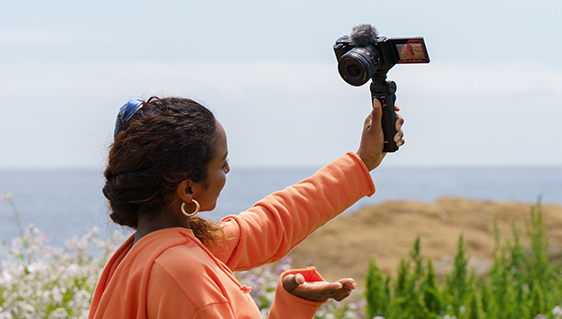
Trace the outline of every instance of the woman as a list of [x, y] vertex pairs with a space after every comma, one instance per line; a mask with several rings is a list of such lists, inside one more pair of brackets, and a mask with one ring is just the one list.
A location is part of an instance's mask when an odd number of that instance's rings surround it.
[[[380, 103], [376, 101], [372, 112], [366, 120], [358, 153], [349, 153], [328, 165], [306, 180], [266, 197], [250, 209], [236, 216], [229, 216], [215, 224], [195, 216], [200, 211], [208, 211], [214, 208], [230, 168], [226, 159], [228, 151], [225, 131], [209, 110], [192, 100], [176, 98], [152, 98], [147, 101], [132, 100], [120, 109], [105, 174], [106, 180], [103, 192], [110, 202], [112, 221], [137, 230], [113, 255], [103, 270], [93, 298], [89, 318], [262, 318], [249, 293], [250, 288], [240, 285], [231, 271], [250, 269], [280, 259], [315, 230], [365, 195], [372, 195], [375, 189], [368, 172], [380, 164], [384, 156], [382, 152], [383, 138], [380, 126]], [[352, 279], [342, 279], [336, 282], [325, 282], [313, 267], [305, 270], [290, 270], [281, 275], [269, 318], [312, 318], [321, 304], [330, 298], [341, 300], [349, 295], [356, 286]], [[398, 115], [396, 143], [403, 145], [402, 118]]]

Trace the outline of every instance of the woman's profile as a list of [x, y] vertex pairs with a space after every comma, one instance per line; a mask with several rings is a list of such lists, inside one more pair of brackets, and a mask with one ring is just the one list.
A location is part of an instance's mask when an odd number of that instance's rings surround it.
[[[227, 216], [217, 224], [200, 217], [200, 212], [214, 210], [229, 171], [227, 135], [221, 124], [207, 108], [188, 98], [153, 98], [146, 101], [131, 100], [121, 108], [116, 121], [113, 143], [110, 147], [103, 191], [110, 204], [110, 217], [115, 223], [135, 229], [135, 233], [119, 247], [104, 267], [94, 293], [89, 318], [263, 318], [248, 291], [252, 288], [240, 285], [232, 271], [246, 270], [279, 260], [314, 231], [363, 197], [374, 194], [375, 188], [369, 172], [378, 166], [386, 155], [382, 152], [384, 141], [380, 125], [381, 107], [378, 101], [374, 102], [373, 110], [365, 120], [359, 150], [344, 155], [322, 168], [312, 176], [283, 190], [271, 194], [240, 214]], [[299, 270], [289, 270], [281, 275], [269, 318], [312, 318], [322, 303], [331, 298], [342, 301], [357, 286], [351, 278], [330, 282], [324, 281], [314, 268]], [[398, 145], [403, 145], [402, 118], [397, 114], [397, 134], [394, 138]]]

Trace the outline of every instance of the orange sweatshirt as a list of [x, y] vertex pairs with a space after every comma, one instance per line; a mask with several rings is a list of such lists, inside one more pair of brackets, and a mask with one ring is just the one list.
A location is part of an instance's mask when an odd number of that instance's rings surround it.
[[[245, 318], [260, 319], [261, 315], [250, 295], [250, 288], [240, 284], [231, 271], [250, 269], [280, 259], [315, 230], [363, 197], [372, 195], [375, 190], [369, 172], [358, 157], [354, 153], [349, 153], [324, 167], [312, 176], [286, 189], [272, 194], [260, 201], [252, 208], [235, 216], [227, 216], [220, 222], [229, 240], [224, 244], [206, 247], [194, 236], [191, 230], [182, 228], [173, 228], [156, 231], [145, 236], [132, 247], [134, 236], [128, 239], [114, 254], [104, 268], [93, 297], [89, 318]], [[322, 303], [308, 301], [292, 295], [283, 288], [280, 280], [276, 292], [276, 296], [269, 315], [270, 319], [287, 318], [312, 318]], [[299, 270], [308, 281], [323, 280], [314, 269]]]

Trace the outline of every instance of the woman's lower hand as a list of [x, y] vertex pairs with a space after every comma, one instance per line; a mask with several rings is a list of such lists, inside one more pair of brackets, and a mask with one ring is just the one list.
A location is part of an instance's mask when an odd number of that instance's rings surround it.
[[319, 302], [331, 298], [340, 301], [349, 296], [350, 294], [357, 286], [354, 280], [350, 278], [342, 279], [335, 282], [320, 281], [306, 282], [304, 276], [298, 273], [296, 274], [289, 274], [283, 277], [282, 282], [285, 289], [292, 294], [296, 296], [307, 300]]
[[[360, 146], [356, 154], [360, 157], [370, 171], [379, 166], [386, 154], [383, 152], [384, 142], [384, 136], [381, 124], [382, 109], [380, 101], [375, 99], [373, 103], [373, 109], [365, 121]], [[397, 133], [393, 139], [399, 147], [404, 144], [404, 134], [402, 127], [404, 120], [397, 112], [396, 115], [396, 129]], [[399, 108], [395, 105], [395, 111], [398, 112]]]

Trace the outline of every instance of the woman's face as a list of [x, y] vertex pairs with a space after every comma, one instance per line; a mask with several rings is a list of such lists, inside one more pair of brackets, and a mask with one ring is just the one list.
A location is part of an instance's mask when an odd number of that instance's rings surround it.
[[198, 201], [201, 206], [201, 211], [208, 211], [213, 210], [216, 206], [219, 195], [226, 182], [226, 175], [230, 170], [230, 168], [227, 160], [228, 150], [225, 130], [217, 120], [217, 135], [215, 149], [215, 155], [209, 163], [207, 167], [207, 179], [199, 183], [201, 184], [199, 194], [194, 194], [194, 198]]

